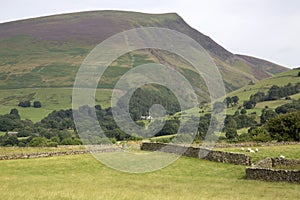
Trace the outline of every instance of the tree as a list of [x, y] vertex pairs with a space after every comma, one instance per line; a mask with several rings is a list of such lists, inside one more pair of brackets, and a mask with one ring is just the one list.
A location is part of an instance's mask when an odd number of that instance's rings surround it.
[[19, 102], [18, 106], [23, 107], [30, 107], [31, 106], [31, 102], [27, 100]]
[[257, 127], [250, 130], [250, 135], [252, 140], [258, 142], [265, 142], [272, 141], [272, 139], [270, 135], [267, 130], [263, 127]]
[[164, 126], [160, 132], [155, 135], [156, 136], [168, 135], [175, 134], [178, 132], [179, 125], [179, 121], [177, 120], [167, 120]]
[[228, 128], [226, 131], [225, 135], [228, 140], [230, 140], [234, 139], [238, 136], [237, 131], [236, 129], [232, 128]]
[[236, 131], [237, 127], [237, 122], [236, 121], [233, 117], [229, 117], [226, 121], [225, 119], [225, 130], [230, 129], [235, 129]]
[[239, 98], [238, 96], [234, 96], [232, 97], [232, 101], [236, 106], [238, 104]]
[[297, 101], [294, 101], [290, 103], [288, 103], [278, 107], [275, 109], [276, 113], [281, 114], [289, 113], [290, 112], [294, 112], [300, 110], [300, 100], [295, 100]]
[[95, 105], [95, 109], [101, 111], [99, 110], [103, 110], [102, 109], [101, 105]]
[[264, 101], [266, 97], [265, 96], [264, 92], [259, 92], [255, 93], [255, 94], [250, 96], [250, 102], [256, 102], [254, 103], [263, 102]]
[[42, 106], [41, 102], [39, 101], [34, 101], [33, 106], [35, 108], [41, 108]]
[[232, 98], [230, 97], [226, 97], [223, 102], [225, 105], [226, 103], [226, 105], [228, 108], [231, 104], [232, 106]]
[[50, 141], [53, 142], [60, 143], [60, 138], [58, 136], [54, 136], [50, 138]]
[[5, 142], [4, 141], [4, 146], [17, 146], [19, 142], [19, 141], [16, 135], [11, 135], [13, 136], [8, 136]]
[[15, 108], [11, 109], [11, 110], [9, 114], [13, 116], [17, 119], [20, 119], [20, 116], [18, 110]]
[[245, 109], [251, 109], [255, 107], [256, 103], [254, 102], [249, 101], [245, 101], [243, 105]]
[[48, 145], [46, 145], [48, 141], [46, 138], [42, 137], [35, 137], [30, 141], [29, 146], [34, 147], [44, 147]]
[[277, 113], [275, 111], [268, 109], [264, 109], [263, 108], [262, 113], [260, 117], [260, 121], [262, 125], [263, 124], [267, 122], [268, 120], [273, 118], [277, 116]]
[[226, 138], [230, 140], [234, 139], [238, 136], [237, 131], [238, 128], [242, 128], [241, 126], [241, 122], [239, 120], [240, 117], [246, 115], [235, 115], [233, 116], [227, 115], [225, 119], [225, 125], [224, 129]]
[[280, 115], [274, 118], [267, 121], [266, 126], [266, 127], [272, 138], [278, 141], [300, 141], [300, 122], [299, 124], [300, 118], [300, 111], [296, 111], [298, 112], [294, 112]]
[[247, 113], [246, 109], [244, 107], [241, 111], [241, 115], [242, 113], [243, 115]]

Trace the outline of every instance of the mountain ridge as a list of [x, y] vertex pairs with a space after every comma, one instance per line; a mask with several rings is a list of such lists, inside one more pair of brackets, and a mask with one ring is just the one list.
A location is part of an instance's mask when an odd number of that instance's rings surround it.
[[[155, 14], [147, 14], [138, 12], [116, 11], [106, 10], [108, 11], [87, 11], [83, 12], [54, 15], [8, 22], [0, 24], [0, 57], [0, 87], [4, 88], [8, 85], [12, 87], [24, 86], [24, 81], [20, 83], [19, 79], [33, 79], [41, 83], [33, 83], [25, 84], [30, 87], [71, 86], [77, 70], [84, 58], [93, 47], [110, 36], [125, 30], [140, 27], [154, 27], [152, 26], [167, 28], [186, 34], [201, 44], [205, 50], [206, 49], [213, 59], [218, 67], [223, 77], [227, 91], [232, 91], [245, 85], [251, 81], [255, 82], [287, 70], [288, 69], [270, 62], [252, 57], [234, 54], [224, 48], [205, 35], [188, 25], [177, 13]], [[153, 55], [144, 52], [147, 59], [151, 60]], [[184, 64], [176, 61], [174, 65], [180, 68]], [[61, 70], [66, 73], [58, 74], [56, 70]], [[54, 77], [63, 74], [67, 77]], [[157, 61], [162, 58], [152, 58]], [[163, 54], [164, 59], [169, 59]]]

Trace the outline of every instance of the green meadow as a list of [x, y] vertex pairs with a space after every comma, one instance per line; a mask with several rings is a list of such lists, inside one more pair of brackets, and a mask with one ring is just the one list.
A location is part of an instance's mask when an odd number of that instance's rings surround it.
[[[72, 88], [28, 88], [24, 89], [12, 89], [0, 90], [0, 113], [3, 114], [9, 113], [12, 108], [17, 108], [20, 114], [23, 119], [29, 119], [35, 122], [39, 121], [50, 113], [55, 110], [68, 109], [72, 108]], [[111, 103], [110, 100], [111, 94], [111, 90], [107, 89], [97, 89], [96, 95], [95, 104], [101, 104], [102, 107], [109, 107]], [[29, 100], [32, 104], [34, 100], [35, 101], [39, 101], [43, 104], [41, 108], [34, 108], [32, 107], [28, 108], [24, 108], [18, 107], [18, 103], [22, 100]]]
[[66, 156], [35, 159], [0, 161], [0, 185], [1, 199], [112, 199], [201, 199], [297, 199], [300, 194], [300, 185], [284, 183], [273, 183], [257, 181], [250, 181], [245, 179], [245, 167], [234, 165], [218, 163], [192, 158], [183, 157], [179, 159], [171, 165], [161, 170], [155, 172], [140, 174], [135, 174], [125, 173], [111, 169], [97, 161], [90, 155], [76, 155], [74, 156]]
[[[250, 147], [252, 149], [258, 148], [259, 151], [256, 153], [250, 153], [245, 151], [241, 151], [241, 148], [238, 147], [234, 148], [220, 148], [216, 150], [219, 150], [233, 152], [244, 153], [251, 156], [252, 157], [252, 161], [257, 162], [267, 157], [278, 157], [281, 155], [286, 156], [284, 157], [289, 158], [300, 159], [300, 144], [295, 144], [297, 145], [288, 145], [268, 146], [258, 146]], [[246, 146], [244, 146], [245, 150], [249, 147]]]

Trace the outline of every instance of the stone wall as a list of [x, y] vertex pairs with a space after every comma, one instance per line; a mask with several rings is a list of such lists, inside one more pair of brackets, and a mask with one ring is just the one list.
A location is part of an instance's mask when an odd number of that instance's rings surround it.
[[298, 170], [280, 170], [270, 169], [264, 168], [266, 169], [260, 168], [246, 168], [246, 175], [247, 179], [256, 180], [270, 181], [274, 182], [283, 181], [293, 183], [299, 183], [300, 185], [300, 171]]
[[37, 158], [46, 157], [60, 156], [69, 155], [87, 154], [89, 153], [98, 153], [113, 152], [120, 151], [120, 149], [118, 148], [101, 148], [103, 149], [93, 150], [92, 151], [86, 150], [67, 151], [61, 152], [53, 152], [39, 153], [21, 154], [17, 154], [0, 156], [0, 160], [4, 160], [21, 159]]
[[288, 159], [276, 158], [272, 158], [272, 167], [281, 166], [293, 166], [300, 165], [300, 159]]
[[251, 157], [244, 154], [243, 154], [219, 151], [215, 151], [203, 148], [191, 147], [187, 147], [178, 145], [159, 143], [142, 143], [141, 148], [141, 150], [150, 151], [160, 151], [168, 153], [181, 154], [184, 156], [192, 157], [197, 158], [201, 158], [212, 161], [240, 165], [245, 165], [250, 166], [251, 164]]
[[300, 144], [300, 142], [266, 142], [262, 143], [258, 142], [247, 142], [243, 143], [218, 143], [213, 147], [218, 148], [226, 148], [243, 147], [251, 147], [268, 146], [280, 146], [291, 145], [295, 145]]
[[272, 182], [283, 181], [293, 183], [300, 183], [300, 170], [292, 170], [276, 169], [272, 169], [272, 168], [280, 166], [295, 166], [300, 165], [300, 160], [298, 159], [292, 159], [272, 158], [267, 158], [257, 163], [258, 164], [250, 168], [246, 168], [246, 175], [247, 179], [255, 180], [272, 181]]

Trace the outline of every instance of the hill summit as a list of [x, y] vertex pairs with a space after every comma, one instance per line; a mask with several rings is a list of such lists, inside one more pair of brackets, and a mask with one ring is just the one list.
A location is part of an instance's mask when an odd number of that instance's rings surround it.
[[[246, 85], [251, 81], [255, 82], [266, 78], [287, 70], [288, 69], [264, 60], [242, 55], [235, 55], [219, 45], [209, 37], [192, 28], [176, 13], [160, 14], [147, 14], [134, 12], [116, 11], [92, 11], [57, 15], [10, 22], [0, 24], [0, 88], [4, 89], [11, 88], [52, 87], [72, 87], [76, 73], [81, 63], [89, 52], [98, 44], [107, 38], [122, 31], [140, 27], [163, 27], [181, 32], [189, 36], [201, 44], [212, 57], [222, 74], [227, 91], [232, 91]], [[191, 76], [192, 68], [184, 67], [185, 63], [179, 59], [172, 59], [170, 55], [166, 52], [162, 52], [158, 53], [152, 50], [137, 51], [124, 56], [121, 60], [128, 61], [131, 59], [132, 66], [127, 65], [121, 66], [120, 62], [112, 64], [117, 67], [111, 74], [118, 77], [124, 72], [134, 66], [145, 62], [152, 61], [162, 63], [167, 63], [182, 70], [183, 74], [187, 76]], [[100, 88], [112, 88], [115, 79], [108, 74]], [[192, 84], [198, 91], [206, 93], [201, 80], [198, 76]]]

